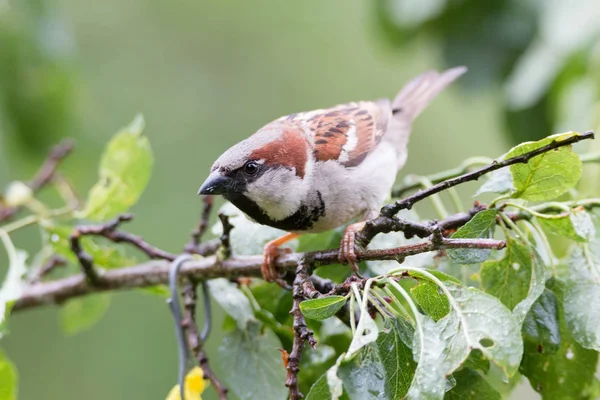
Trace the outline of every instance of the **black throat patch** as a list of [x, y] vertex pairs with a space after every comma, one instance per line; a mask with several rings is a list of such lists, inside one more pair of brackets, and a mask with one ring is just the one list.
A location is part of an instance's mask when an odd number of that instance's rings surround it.
[[260, 224], [269, 226], [286, 231], [300, 231], [309, 230], [319, 218], [325, 214], [325, 205], [322, 199], [321, 193], [317, 191], [315, 206], [309, 206], [303, 203], [295, 213], [281, 220], [273, 220], [266, 214], [262, 210], [257, 204], [242, 194], [236, 193], [230, 193], [223, 196], [252, 219]]

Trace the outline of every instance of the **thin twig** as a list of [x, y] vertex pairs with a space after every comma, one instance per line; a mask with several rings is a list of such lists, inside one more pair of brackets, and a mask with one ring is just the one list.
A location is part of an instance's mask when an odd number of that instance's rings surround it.
[[91, 286], [96, 286], [94, 287], [100, 286], [100, 277], [98, 273], [93, 264], [93, 257], [89, 254], [84, 251], [80, 241], [81, 234], [76, 230], [70, 235], [70, 243], [71, 249], [77, 258], [81, 267], [82, 272], [86, 277]]
[[67, 260], [63, 257], [57, 254], [53, 254], [35, 273], [30, 279], [28, 283], [35, 283], [39, 282], [47, 275], [57, 267], [67, 265]]
[[203, 209], [198, 227], [191, 233], [191, 238], [189, 243], [185, 246], [184, 251], [191, 254], [199, 254], [199, 247], [201, 243], [201, 240], [208, 228], [209, 221], [214, 201], [214, 196], [203, 196]]
[[[89, 284], [82, 274], [58, 280], [35, 284], [25, 288], [21, 298], [15, 303], [14, 310], [19, 310], [47, 304], [59, 304], [71, 298], [78, 297], [97, 292], [130, 288], [139, 288], [164, 284], [168, 282], [169, 263], [165, 260], [155, 260], [134, 266], [105, 271], [102, 275], [102, 285], [95, 287]], [[218, 260], [216, 256], [208, 256], [204, 258], [187, 262], [181, 269], [180, 277], [201, 281], [221, 277], [232, 279], [239, 277], [261, 277], [262, 254], [254, 256], [236, 256], [223, 260]], [[445, 238], [439, 246], [429, 241], [384, 250], [366, 250], [357, 255], [358, 261], [381, 260], [397, 260], [407, 256], [445, 248], [476, 248], [499, 249], [505, 247], [505, 242], [492, 239], [457, 239]], [[292, 271], [296, 269], [299, 261], [303, 259], [305, 264], [314, 267], [338, 263], [339, 249], [331, 249], [317, 252], [282, 254], [276, 261], [276, 267], [282, 271]]]
[[205, 313], [204, 318], [205, 323], [202, 333], [199, 334], [195, 318], [197, 298], [196, 289], [196, 285], [192, 283], [187, 283], [184, 287], [182, 292], [184, 300], [184, 318], [182, 324], [187, 333], [187, 339], [192, 352], [199, 366], [203, 369], [204, 377], [210, 380], [215, 389], [220, 400], [227, 399], [227, 394], [228, 390], [218, 378], [211, 368], [204, 348], [204, 343], [210, 330], [210, 322], [211, 318], [210, 311], [210, 304], [208, 300], [209, 297], [206, 286], [202, 288], [204, 296]]
[[231, 230], [235, 227], [230, 223], [228, 215], [220, 212], [219, 217], [223, 227], [223, 232], [220, 238], [222, 249], [222, 254], [224, 258], [230, 258], [232, 254], [232, 250], [230, 240], [230, 236]]
[[298, 378], [299, 368], [304, 347], [307, 340], [311, 347], [315, 348], [316, 342], [312, 331], [307, 326], [300, 308], [300, 303], [306, 298], [303, 287], [310, 283], [307, 266], [300, 263], [296, 270], [296, 275], [293, 284], [293, 305], [290, 313], [293, 317], [293, 324], [294, 336], [292, 350], [288, 356], [286, 385], [289, 389], [289, 396], [290, 400], [297, 400], [302, 398], [303, 396], [298, 387]]
[[82, 236], [101, 236], [116, 243], [129, 243], [143, 252], [152, 259], [162, 259], [172, 261], [176, 258], [176, 255], [162, 250], [144, 241], [142, 237], [125, 232], [117, 231], [118, 227], [124, 222], [130, 221], [134, 218], [132, 214], [122, 214], [116, 218], [103, 224], [93, 225], [85, 225], [76, 227], [73, 235]]
[[534, 157], [554, 149], [570, 145], [583, 140], [594, 138], [594, 131], [589, 131], [579, 135], [573, 136], [561, 141], [556, 140], [546, 145], [527, 153], [501, 161], [495, 161], [484, 167], [441, 182], [425, 190], [421, 190], [410, 196], [391, 204], [384, 206], [381, 210], [381, 217], [392, 217], [403, 209], [411, 209], [414, 204], [432, 195], [462, 183], [476, 180], [482, 176], [495, 170], [515, 164], [522, 163], [526, 163]]
[[[52, 180], [59, 164], [73, 149], [73, 143], [70, 139], [65, 139], [52, 148], [49, 154], [28, 185], [32, 190], [34, 192], [38, 192]], [[19, 207], [3, 207], [0, 202], [0, 222], [6, 221], [14, 216], [19, 211]]]
[[74, 144], [72, 140], [68, 139], [64, 139], [57, 145], [52, 148], [49, 155], [28, 185], [35, 192], [39, 190], [51, 181], [55, 172], [60, 162], [73, 150]]

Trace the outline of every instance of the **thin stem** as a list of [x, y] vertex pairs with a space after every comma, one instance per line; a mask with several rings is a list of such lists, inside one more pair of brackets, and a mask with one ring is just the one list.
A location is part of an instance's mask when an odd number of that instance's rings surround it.
[[522, 221], [530, 230], [533, 229], [537, 234], [539, 236], [546, 251], [551, 265], [550, 266], [552, 270], [554, 276], [556, 276], [556, 264], [550, 244], [547, 236], [543, 230], [536, 221], [536, 223], [528, 221]]
[[459, 195], [457, 190], [453, 187], [448, 189], [448, 195], [449, 195], [454, 207], [455, 211], [458, 212], [465, 209], [465, 208]]
[[400, 313], [388, 303], [385, 299], [379, 292], [380, 289], [376, 288], [372, 288], [374, 289], [370, 293], [378, 300], [380, 304], [382, 304], [388, 313], [395, 317], [399, 317]]
[[[444, 219], [448, 217], [448, 212], [445, 207], [439, 195], [435, 194], [430, 197], [430, 199], [440, 219]], [[420, 182], [423, 188], [427, 189], [433, 186], [432, 182], [425, 177], [420, 178]]]
[[17, 257], [17, 252], [15, 247], [8, 233], [5, 229], [1, 228], [0, 229], [0, 239], [1, 239], [6, 250], [9, 262], [9, 265], [16, 263]]
[[507, 226], [511, 229], [515, 231], [520, 238], [526, 243], [530, 245], [531, 245], [525, 234], [517, 225], [512, 219], [508, 217], [505, 213], [501, 212], [500, 214], [502, 219]]

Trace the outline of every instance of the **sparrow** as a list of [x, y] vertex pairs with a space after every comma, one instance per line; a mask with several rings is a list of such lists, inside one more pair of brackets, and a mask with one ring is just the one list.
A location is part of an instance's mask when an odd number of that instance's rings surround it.
[[405, 165], [412, 122], [445, 87], [466, 72], [466, 67], [456, 67], [443, 72], [429, 71], [414, 78], [403, 87], [393, 101], [387, 99], [346, 103], [323, 109], [296, 113], [281, 117], [267, 124], [251, 136], [225, 151], [213, 164], [208, 177], [197, 192], [203, 195], [221, 195], [255, 222], [284, 230], [287, 234], [266, 244], [261, 271], [265, 280], [283, 283], [274, 267], [279, 247], [300, 235], [327, 231], [355, 221], [345, 228], [339, 251], [340, 262], [349, 264], [358, 273], [355, 237], [367, 220], [375, 218], [390, 193], [398, 171]]

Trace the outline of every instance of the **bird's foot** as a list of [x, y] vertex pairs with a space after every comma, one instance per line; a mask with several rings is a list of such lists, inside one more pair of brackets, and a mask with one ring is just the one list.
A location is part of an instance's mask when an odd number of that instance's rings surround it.
[[356, 252], [356, 245], [355, 243], [356, 235], [364, 226], [366, 222], [361, 222], [348, 225], [345, 230], [340, 244], [339, 255], [339, 261], [344, 264], [349, 264], [356, 275], [360, 277], [359, 268], [357, 262], [358, 260]]
[[297, 237], [299, 235], [290, 233], [282, 237], [269, 242], [264, 247], [264, 258], [260, 269], [264, 279], [269, 282], [275, 282], [286, 289], [290, 286], [279, 276], [276, 266], [277, 257], [282, 253], [286, 254], [291, 252], [291, 249], [287, 248], [280, 248], [281, 245]]

